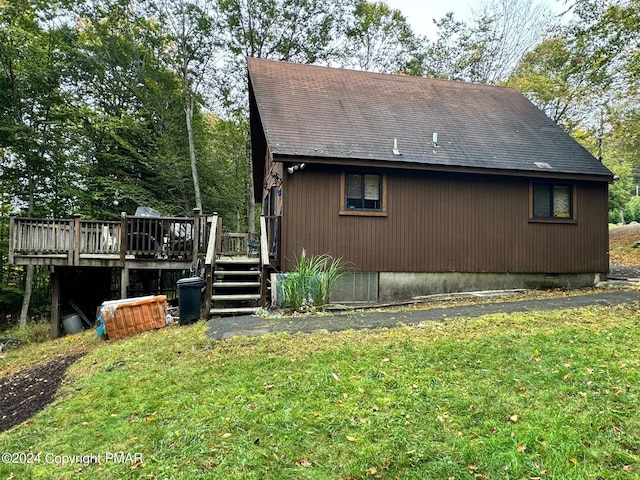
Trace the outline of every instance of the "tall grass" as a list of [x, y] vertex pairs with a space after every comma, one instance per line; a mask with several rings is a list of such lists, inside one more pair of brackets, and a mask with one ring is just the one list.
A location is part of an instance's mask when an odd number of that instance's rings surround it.
[[341, 258], [336, 259], [326, 254], [308, 257], [304, 248], [294, 270], [287, 275], [282, 285], [282, 291], [285, 297], [285, 305], [292, 311], [306, 311], [324, 308], [329, 302], [331, 288], [344, 272], [344, 264]]
[[31, 321], [26, 323], [25, 327], [21, 328], [17, 326], [13, 326], [5, 329], [0, 328], [0, 337], [5, 338], [17, 339], [23, 344], [38, 343], [47, 342], [50, 338], [50, 324], [46, 321]]

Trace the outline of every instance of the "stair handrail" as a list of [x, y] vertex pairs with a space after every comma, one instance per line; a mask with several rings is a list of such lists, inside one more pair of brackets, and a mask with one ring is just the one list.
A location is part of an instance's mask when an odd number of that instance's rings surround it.
[[216, 212], [210, 217], [211, 225], [209, 231], [209, 235], [205, 260], [205, 269], [206, 291], [205, 297], [206, 299], [206, 309], [207, 315], [211, 308], [211, 300], [213, 292], [213, 274], [216, 256], [218, 241], [218, 226], [219, 220], [218, 213]]
[[261, 306], [265, 308], [267, 301], [267, 282], [268, 268], [270, 265], [270, 257], [268, 243], [268, 233], [265, 215], [261, 215], [260, 220], [260, 248], [261, 270]]
[[270, 262], [269, 254], [268, 239], [268, 233], [266, 225], [266, 218], [262, 215], [260, 218], [260, 256], [263, 267], [269, 266]]

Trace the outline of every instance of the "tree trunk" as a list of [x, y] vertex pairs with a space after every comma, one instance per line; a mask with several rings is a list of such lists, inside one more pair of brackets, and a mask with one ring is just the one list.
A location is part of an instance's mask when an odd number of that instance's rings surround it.
[[19, 328], [25, 328], [26, 326], [28, 313], [32, 291], [33, 286], [34, 266], [32, 265], [28, 265], [26, 270], [26, 274], [24, 294], [19, 321]]
[[193, 104], [191, 96], [188, 92], [188, 86], [185, 82], [185, 108], [186, 122], [188, 137], [189, 151], [193, 183], [195, 194], [195, 207], [202, 211], [202, 204], [198, 173], [196, 161], [194, 138], [192, 122], [193, 120]]
[[[28, 265], [26, 271], [24, 294], [19, 321], [19, 328], [25, 328], [27, 323], [28, 313], [33, 287], [34, 265]], [[34, 176], [29, 166], [27, 166], [27, 170], [29, 182], [28, 216], [32, 218], [34, 209], [35, 185]]]

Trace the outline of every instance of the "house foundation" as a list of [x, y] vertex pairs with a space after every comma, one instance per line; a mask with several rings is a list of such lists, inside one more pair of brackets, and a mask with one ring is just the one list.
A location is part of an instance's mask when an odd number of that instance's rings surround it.
[[413, 273], [379, 272], [379, 289], [378, 300], [382, 302], [405, 299], [432, 294], [464, 292], [483, 290], [526, 289], [551, 289], [556, 288], [573, 289], [591, 287], [607, 274], [595, 273], [558, 274], [554, 273], [464, 273], [457, 272], [445, 273]]

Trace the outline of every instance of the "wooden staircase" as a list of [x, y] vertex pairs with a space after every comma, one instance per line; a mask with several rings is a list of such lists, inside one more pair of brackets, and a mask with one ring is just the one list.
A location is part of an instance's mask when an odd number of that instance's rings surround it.
[[268, 246], [269, 242], [266, 217], [260, 216], [260, 240], [249, 240], [247, 234], [225, 233], [223, 239], [221, 219], [215, 214], [212, 218], [209, 230], [208, 244], [205, 259], [205, 273], [207, 308], [210, 317], [239, 315], [256, 313], [259, 308], [267, 305], [269, 293], [267, 278], [271, 267]]
[[216, 260], [216, 266], [213, 275], [210, 316], [223, 316], [255, 313], [260, 306], [261, 296], [261, 263], [260, 258], [251, 258], [244, 256], [237, 256], [233, 257], [223, 257]]

